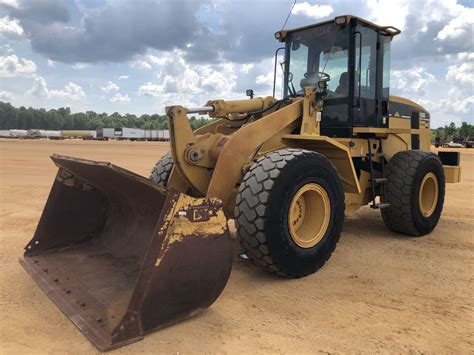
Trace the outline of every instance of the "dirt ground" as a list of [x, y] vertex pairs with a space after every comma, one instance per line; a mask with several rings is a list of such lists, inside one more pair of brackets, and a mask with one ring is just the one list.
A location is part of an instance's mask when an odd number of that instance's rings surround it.
[[[213, 306], [199, 316], [148, 335], [143, 340], [113, 352], [120, 353], [187, 353], [200, 352], [223, 353], [368, 353], [379, 352], [402, 353], [472, 353], [474, 346], [474, 150], [462, 150], [462, 183], [448, 185], [444, 211], [438, 226], [432, 234], [421, 238], [408, 238], [386, 230], [378, 212], [365, 207], [347, 218], [339, 244], [328, 264], [316, 274], [297, 280], [285, 280], [275, 277], [236, 257], [230, 279], [223, 293]], [[98, 352], [95, 348], [43, 293], [23, 270], [18, 262], [22, 249], [32, 237], [57, 169], [48, 158], [53, 153], [109, 161], [147, 177], [155, 161], [168, 150], [167, 144], [146, 142], [111, 142], [0, 140], [0, 255], [1, 281], [0, 300], [0, 353], [5, 354]]]

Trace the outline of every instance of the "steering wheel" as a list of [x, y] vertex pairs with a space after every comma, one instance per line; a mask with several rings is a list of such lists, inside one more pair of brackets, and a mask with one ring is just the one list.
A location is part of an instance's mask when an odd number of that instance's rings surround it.
[[330, 81], [330, 76], [328, 73], [324, 72], [314, 72], [308, 73], [307, 71], [304, 75], [304, 78], [308, 79], [310, 78], [314, 78], [315, 75], [319, 75], [319, 80], [322, 81]]
[[318, 87], [318, 81], [322, 81], [326, 82], [330, 80], [330, 75], [324, 72], [306, 72], [304, 75], [304, 80], [303, 78], [300, 82], [301, 89], [302, 87], [303, 91], [305, 87]]

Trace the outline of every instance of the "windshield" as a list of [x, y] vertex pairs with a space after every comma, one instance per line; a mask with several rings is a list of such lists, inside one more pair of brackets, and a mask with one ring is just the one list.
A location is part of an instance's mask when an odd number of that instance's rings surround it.
[[300, 95], [304, 95], [304, 87], [312, 86], [316, 87], [322, 72], [328, 74], [330, 78], [328, 82], [329, 97], [348, 97], [348, 64], [349, 38], [347, 29], [342, 29], [333, 24], [327, 24], [321, 26], [289, 34], [286, 47], [286, 66], [285, 77], [284, 96]]

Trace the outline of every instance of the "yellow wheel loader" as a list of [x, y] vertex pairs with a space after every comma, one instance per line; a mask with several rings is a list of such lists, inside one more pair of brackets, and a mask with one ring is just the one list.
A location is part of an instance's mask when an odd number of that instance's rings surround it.
[[[332, 20], [293, 30], [281, 30], [274, 35], [283, 44], [283, 98], [252, 98], [234, 101], [213, 100], [198, 108], [166, 107], [171, 140], [170, 152], [157, 163], [149, 180], [108, 163], [54, 155], [52, 159], [59, 169], [34, 237], [27, 245], [21, 263], [42, 289], [99, 349], [108, 350], [140, 339], [148, 332], [196, 314], [212, 304], [224, 288], [230, 273], [233, 258], [231, 238], [227, 226], [228, 219], [235, 219], [238, 238], [249, 259], [271, 272], [285, 277], [296, 278], [311, 274], [323, 266], [333, 252], [340, 237], [345, 215], [365, 205], [381, 210], [383, 221], [391, 230], [413, 236], [428, 234], [435, 228], [442, 212], [446, 182], [460, 181], [459, 153], [449, 152], [435, 154], [430, 152], [430, 116], [425, 109], [412, 101], [389, 95], [390, 42], [400, 31], [393, 27], [382, 27], [353, 16], [340, 16]], [[187, 115], [193, 113], [207, 114], [216, 120], [193, 132]]]

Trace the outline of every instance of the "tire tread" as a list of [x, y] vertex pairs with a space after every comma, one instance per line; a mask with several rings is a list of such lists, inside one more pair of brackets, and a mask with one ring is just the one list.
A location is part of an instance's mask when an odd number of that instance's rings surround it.
[[[316, 152], [291, 148], [275, 151], [260, 158], [253, 164], [244, 176], [243, 181], [240, 186], [235, 208], [235, 217], [238, 237], [244, 250], [249, 258], [255, 263], [263, 267], [270, 272], [282, 276], [294, 278], [304, 276], [301, 274], [290, 274], [287, 270], [282, 270], [272, 258], [269, 252], [269, 248], [265, 234], [264, 228], [265, 222], [265, 212], [269, 204], [269, 195], [281, 172], [287, 163], [296, 157], [303, 155], [312, 156], [323, 156]], [[319, 265], [315, 265], [313, 272], [322, 267], [329, 257], [336, 246], [337, 240], [329, 246], [328, 252]], [[336, 168], [328, 161], [336, 172]]]
[[152, 170], [149, 178], [154, 182], [159, 185], [166, 187], [172, 169], [174, 164], [173, 159], [171, 152], [169, 152], [164, 155], [157, 162]]
[[386, 174], [388, 179], [386, 200], [391, 206], [381, 210], [382, 219], [387, 227], [396, 232], [408, 235], [419, 236], [420, 234], [415, 222], [412, 210], [412, 203], [415, 180], [417, 170], [423, 160], [431, 156], [436, 157], [439, 161], [439, 157], [434, 153], [417, 150], [410, 150], [397, 153], [388, 163], [386, 169]]

